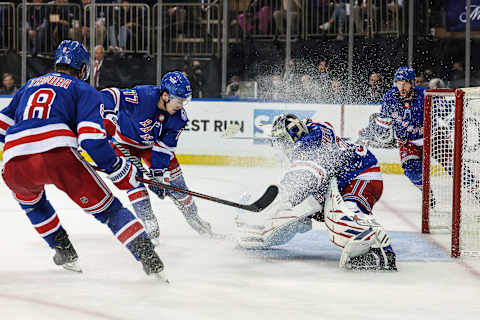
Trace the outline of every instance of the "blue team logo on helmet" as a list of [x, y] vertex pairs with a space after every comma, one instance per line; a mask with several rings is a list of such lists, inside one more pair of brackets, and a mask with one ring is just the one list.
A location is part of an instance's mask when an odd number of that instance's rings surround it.
[[412, 68], [404, 66], [400, 67], [399, 67], [396, 72], [394, 77], [394, 81], [407, 81], [411, 83], [413, 83], [414, 80], [415, 82], [415, 72]]
[[82, 81], [88, 78], [90, 71], [90, 57], [88, 52], [85, 48], [80, 42], [76, 41], [68, 40], [63, 40], [57, 48], [55, 60], [55, 65], [60, 64], [64, 64], [69, 66], [77, 70], [81, 70], [83, 65], [87, 66]]
[[189, 81], [185, 75], [182, 72], [177, 71], [173, 72], [169, 72], [162, 77], [160, 90], [162, 92], [166, 91], [171, 99], [176, 99], [187, 100], [191, 99], [192, 93], [191, 85]]

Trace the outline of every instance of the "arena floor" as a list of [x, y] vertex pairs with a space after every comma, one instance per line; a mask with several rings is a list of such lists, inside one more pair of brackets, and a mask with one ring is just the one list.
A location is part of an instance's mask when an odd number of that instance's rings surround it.
[[[33, 229], [4, 184], [0, 183], [0, 195], [2, 218], [0, 278], [0, 319], [280, 319], [463, 319], [477, 319], [480, 312], [480, 259], [449, 259], [448, 237], [444, 235], [424, 236], [420, 234], [420, 192], [410, 185], [403, 175], [385, 175], [384, 195], [376, 207], [377, 220], [383, 224], [391, 235], [393, 247], [397, 250], [399, 273], [348, 272], [337, 267], [340, 251], [328, 242], [326, 233], [320, 224], [313, 231], [296, 237], [289, 244], [269, 252], [248, 252], [237, 249], [233, 240], [235, 209], [203, 200], [197, 200], [201, 216], [210, 221], [216, 232], [228, 235], [226, 240], [213, 240], [200, 237], [191, 230], [170, 200], [154, 200], [153, 204], [161, 225], [162, 241], [158, 251], [165, 263], [170, 285], [164, 285], [146, 277], [140, 266], [115, 239], [107, 228], [82, 212], [61, 191], [47, 187], [47, 196], [55, 207], [79, 254], [83, 273], [75, 274], [56, 267], [51, 260], [53, 253]], [[279, 169], [196, 166], [184, 166], [184, 173], [191, 190], [238, 201], [242, 192], [250, 191], [256, 199], [267, 185], [279, 181]], [[127, 205], [125, 193], [115, 192]]]

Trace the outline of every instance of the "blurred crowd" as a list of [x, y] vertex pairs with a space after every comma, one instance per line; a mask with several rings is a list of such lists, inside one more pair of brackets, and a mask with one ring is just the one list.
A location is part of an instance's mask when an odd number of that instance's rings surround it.
[[[288, 69], [281, 72], [275, 72], [268, 76], [260, 76], [255, 80], [260, 84], [257, 96], [253, 97], [251, 91], [242, 91], [242, 84], [249, 81], [241, 81], [241, 77], [237, 75], [232, 76], [231, 80], [226, 89], [226, 96], [230, 98], [254, 98], [273, 101], [288, 101], [306, 103], [380, 103], [384, 94], [393, 86], [392, 74], [385, 74], [381, 71], [372, 71], [367, 78], [354, 78], [349, 88], [348, 81], [344, 76], [345, 72], [330, 71], [327, 59], [321, 58], [314, 68], [306, 67], [304, 63], [298, 63], [293, 59], [289, 61]], [[462, 87], [465, 85], [463, 65], [461, 62], [454, 62], [446, 80], [442, 79], [429, 67], [416, 71], [416, 85], [429, 89], [452, 88]]]

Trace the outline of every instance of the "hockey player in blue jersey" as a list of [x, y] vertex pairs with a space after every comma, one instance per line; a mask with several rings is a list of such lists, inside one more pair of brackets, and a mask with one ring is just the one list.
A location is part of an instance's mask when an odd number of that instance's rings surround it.
[[271, 133], [273, 145], [287, 155], [290, 165], [280, 183], [280, 193], [276, 200], [260, 214], [241, 213], [236, 218], [239, 246], [250, 249], [263, 249], [286, 243], [297, 233], [302, 233], [311, 230], [311, 218], [325, 222], [331, 241], [342, 249], [340, 266], [360, 270], [396, 270], [396, 256], [390, 244], [390, 239], [381, 225], [374, 219], [372, 209], [382, 194], [383, 184], [380, 170], [377, 160], [373, 154], [363, 146], [350, 143], [335, 135], [333, 128], [327, 123], [303, 122], [294, 114], [280, 115], [273, 123]]
[[69, 270], [81, 272], [78, 262], [78, 256], [55, 210], [47, 199], [44, 187], [47, 184], [53, 184], [65, 193], [86, 212], [102, 223], [106, 224], [118, 240], [141, 262], [146, 273], [163, 279], [163, 265], [142, 225], [129, 210], [125, 209], [99, 176], [77, 151], [79, 145], [83, 148], [119, 189], [130, 189], [139, 185], [136, 179], [136, 168], [124, 158], [117, 157], [108, 142], [102, 118], [99, 111], [101, 99], [100, 94], [83, 80], [88, 77], [90, 62], [89, 54], [80, 42], [65, 40], [57, 48], [55, 62], [55, 72], [31, 79], [17, 92], [8, 106], [0, 111], [0, 142], [5, 143], [3, 156], [4, 168], [1, 175], [35, 229], [55, 252], [53, 259], [55, 263]]
[[[192, 93], [189, 80], [180, 72], [169, 72], [163, 76], [160, 87], [156, 86], [137, 86], [131, 89], [108, 88], [101, 91], [103, 98], [102, 110], [107, 130], [114, 140], [119, 143], [132, 155], [144, 160], [149, 168], [152, 175], [171, 185], [185, 189], [187, 188], [181, 169], [175, 154], [178, 140], [188, 120], [184, 107], [190, 102]], [[128, 191], [128, 196], [137, 215], [144, 223], [149, 234], [152, 239], [158, 239], [159, 233], [158, 224], [152, 209], [148, 193], [143, 184]], [[211, 228], [209, 223], [199, 217], [197, 207], [191, 196], [178, 192], [172, 192], [174, 202], [192, 228], [200, 234], [206, 234], [211, 235]], [[167, 195], [166, 190], [150, 185], [151, 190], [162, 199]], [[121, 154], [120, 150], [114, 146], [117, 154]]]
[[[405, 174], [414, 185], [421, 190], [423, 185], [422, 167], [423, 155], [424, 99], [424, 87], [415, 86], [415, 73], [412, 68], [404, 67], [399, 67], [394, 76], [395, 87], [391, 88], [383, 97], [381, 111], [372, 120], [367, 127], [360, 132], [359, 143], [374, 146], [395, 146], [395, 141], [398, 146], [400, 153], [401, 164]], [[453, 171], [453, 149], [449, 137], [453, 132], [436, 123], [432, 136], [432, 144], [436, 146], [432, 150], [432, 157], [451, 175]], [[469, 192], [473, 193], [475, 198], [480, 200], [479, 183], [471, 169], [465, 166], [466, 174], [466, 182]], [[430, 192], [430, 205], [433, 209], [436, 203], [434, 195]]]
[[423, 139], [424, 107], [424, 87], [415, 86], [415, 73], [413, 69], [408, 67], [400, 67], [396, 72], [394, 78], [395, 87], [391, 88], [384, 96], [382, 100], [382, 106], [380, 112], [367, 128], [361, 131], [360, 137], [360, 141], [367, 144], [387, 143], [396, 138], [400, 152], [401, 164], [405, 174], [408, 178], [417, 188], [422, 189], [422, 161]]

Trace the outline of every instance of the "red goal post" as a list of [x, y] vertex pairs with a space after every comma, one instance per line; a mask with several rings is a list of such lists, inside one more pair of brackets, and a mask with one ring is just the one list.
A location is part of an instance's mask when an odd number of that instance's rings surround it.
[[426, 90], [425, 95], [423, 165], [422, 224], [422, 233], [429, 233], [435, 231], [451, 232], [451, 255], [456, 258], [462, 255], [475, 256], [480, 256], [480, 124], [480, 88], [467, 88], [465, 89], [444, 89]]

